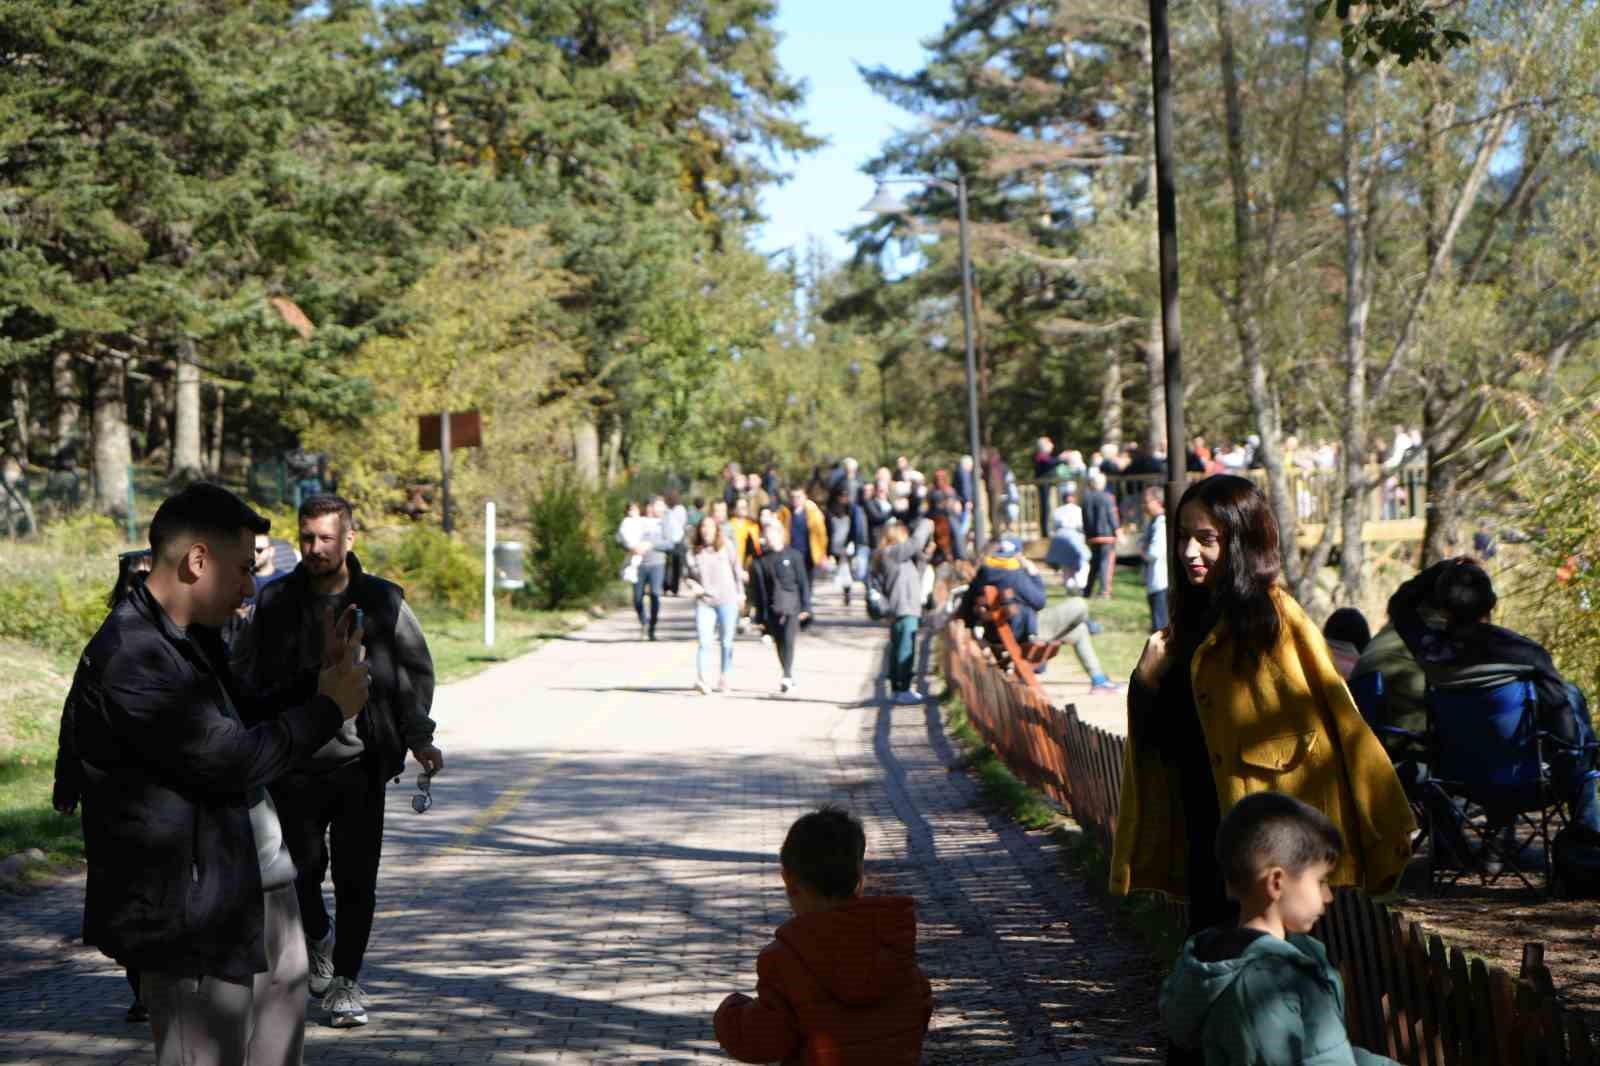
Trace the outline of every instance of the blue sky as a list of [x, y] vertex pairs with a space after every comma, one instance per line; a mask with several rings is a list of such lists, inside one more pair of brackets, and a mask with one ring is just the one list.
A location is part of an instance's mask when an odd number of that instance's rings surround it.
[[761, 201], [768, 221], [757, 234], [756, 245], [768, 254], [790, 246], [802, 251], [809, 235], [816, 235], [836, 261], [847, 257], [851, 248], [838, 233], [866, 219], [858, 210], [873, 194], [872, 181], [858, 169], [896, 129], [914, 127], [916, 118], [874, 95], [857, 73], [855, 63], [909, 72], [919, 67], [924, 57], [921, 41], [940, 31], [950, 12], [947, 0], [782, 0], [776, 24], [783, 37], [778, 50], [781, 62], [790, 75], [806, 80], [808, 91], [803, 115], [812, 131], [830, 140], [828, 146], [787, 166], [794, 176], [784, 185], [767, 190]]

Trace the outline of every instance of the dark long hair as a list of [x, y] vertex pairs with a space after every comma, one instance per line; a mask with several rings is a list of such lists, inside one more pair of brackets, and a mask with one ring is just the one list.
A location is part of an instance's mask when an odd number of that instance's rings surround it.
[[1191, 585], [1186, 578], [1171, 582], [1176, 629], [1196, 645], [1218, 621], [1226, 624], [1235, 643], [1234, 671], [1240, 675], [1251, 670], [1278, 644], [1282, 623], [1271, 592], [1281, 573], [1279, 526], [1264, 494], [1248, 479], [1230, 475], [1216, 475], [1193, 483], [1182, 496], [1177, 514], [1169, 521], [1172, 550], [1168, 553], [1174, 570], [1182, 566], [1178, 553], [1181, 542], [1178, 532], [1185, 506], [1195, 501], [1209, 510], [1219, 530], [1222, 549], [1218, 572], [1210, 589]]

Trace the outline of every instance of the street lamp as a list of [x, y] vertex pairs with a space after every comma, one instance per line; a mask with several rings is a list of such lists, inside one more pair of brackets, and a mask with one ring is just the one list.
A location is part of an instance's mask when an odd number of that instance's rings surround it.
[[[958, 206], [960, 261], [968, 411], [969, 448], [974, 461], [973, 492], [977, 497], [983, 469], [980, 445], [974, 340], [974, 318], [971, 262], [969, 249], [967, 188], [964, 176], [959, 174], [955, 181], [931, 177], [880, 178], [874, 196], [861, 210], [880, 215], [907, 214], [907, 207], [886, 187], [890, 184], [913, 183], [934, 186], [956, 194]], [[982, 509], [975, 498], [973, 502], [973, 526], [975, 550], [981, 554], [984, 544], [984, 526]]]

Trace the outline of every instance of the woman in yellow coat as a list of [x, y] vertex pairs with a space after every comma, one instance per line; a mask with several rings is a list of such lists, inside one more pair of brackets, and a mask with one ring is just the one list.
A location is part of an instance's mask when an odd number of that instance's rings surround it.
[[1321, 810], [1339, 827], [1347, 847], [1330, 880], [1380, 893], [1391, 889], [1408, 861], [1416, 824], [1386, 752], [1361, 718], [1319, 632], [1280, 583], [1279, 529], [1266, 499], [1248, 479], [1220, 474], [1195, 483], [1181, 498], [1172, 557], [1184, 576], [1173, 584], [1172, 624], [1149, 638], [1128, 690], [1129, 730], [1110, 884], [1113, 893], [1152, 890], [1189, 900], [1191, 932], [1237, 921], [1237, 907], [1228, 900], [1213, 846], [1220, 817], [1246, 794], [1269, 789], [1287, 793]]

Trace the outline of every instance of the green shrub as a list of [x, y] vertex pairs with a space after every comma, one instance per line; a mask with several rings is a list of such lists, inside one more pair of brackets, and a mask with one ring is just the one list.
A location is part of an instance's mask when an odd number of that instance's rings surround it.
[[64, 654], [77, 654], [98, 629], [107, 614], [106, 599], [111, 583], [93, 587], [68, 581], [59, 576], [23, 577], [9, 575], [0, 585], [0, 636]]
[[41, 529], [41, 542], [51, 550], [90, 555], [102, 555], [121, 550], [148, 547], [148, 542], [142, 539], [136, 545], [126, 545], [127, 532], [125, 525], [108, 516], [89, 512], [81, 512], [45, 523]]
[[399, 540], [392, 543], [369, 541], [370, 569], [404, 586], [408, 597], [470, 616], [481, 615], [484, 575], [480, 553], [435, 526], [418, 524], [409, 528]]
[[530, 545], [527, 560], [532, 596], [539, 605], [550, 609], [594, 599], [611, 579], [621, 560], [609, 549], [603, 531], [607, 508], [603, 495], [583, 488], [573, 477], [554, 478], [537, 492], [530, 505]]

